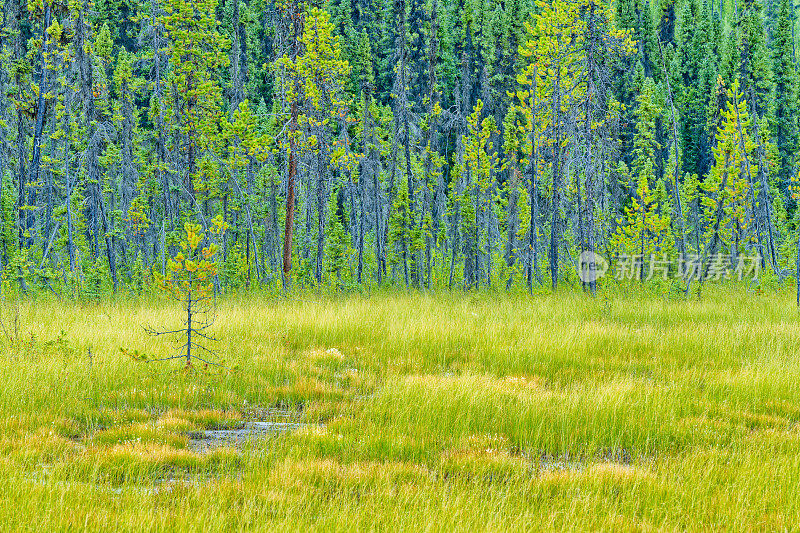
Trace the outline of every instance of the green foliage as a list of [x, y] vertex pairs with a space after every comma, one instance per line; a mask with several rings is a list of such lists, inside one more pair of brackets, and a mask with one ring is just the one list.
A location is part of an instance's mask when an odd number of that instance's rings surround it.
[[[652, 191], [648, 183], [652, 168], [648, 163], [643, 172], [639, 174], [635, 192], [630, 201], [630, 205], [625, 208], [625, 217], [619, 221], [617, 232], [610, 238], [610, 247], [620, 255], [636, 255], [646, 258], [664, 251], [662, 244], [668, 236], [669, 218], [659, 207], [659, 189]], [[663, 182], [659, 182], [661, 190], [663, 190]]]
[[[798, 96], [792, 4], [788, 0], [715, 3], [704, 0], [535, 0], [441, 2], [432, 0], [325, 3], [197, 0], [96, 0], [87, 4], [71, 0], [63, 5], [41, 2], [9, 4], [0, 59], [0, 169], [0, 263], [6, 284], [24, 292], [104, 298], [120, 288], [143, 294], [155, 285], [148, 271], [165, 272], [167, 258], [177, 253], [185, 221], [207, 223], [220, 215], [230, 228], [220, 262], [218, 290], [318, 286], [324, 277], [346, 286], [359, 274], [361, 284], [402, 282], [419, 287], [474, 285], [509, 275], [511, 292], [522, 286], [517, 266], [527, 275], [547, 262], [557, 281], [571, 277], [568, 258], [591, 241], [599, 252], [633, 252], [633, 240], [662, 253], [687, 239], [687, 252], [704, 253], [706, 248], [778, 251], [780, 269], [794, 269], [796, 199], [790, 196], [797, 176]], [[295, 163], [294, 210], [287, 211], [289, 162]], [[732, 129], [728, 99], [735, 82], [741, 95], [733, 97], [740, 116]], [[283, 277], [283, 240], [289, 240], [294, 269]], [[328, 195], [342, 185], [334, 215]], [[289, 214], [295, 219], [291, 236], [285, 233]]]
[[410, 211], [408, 189], [405, 181], [401, 180], [396, 192], [389, 220], [387, 263], [394, 266], [401, 263], [405, 266], [411, 253], [419, 244], [419, 230], [415, 228], [414, 221]]
[[[212, 295], [214, 287], [213, 279], [218, 275], [218, 264], [215, 258], [218, 250], [218, 244], [212, 243], [205, 244], [205, 234], [200, 232], [202, 227], [198, 224], [187, 223], [184, 224], [185, 237], [180, 243], [181, 251], [167, 261], [168, 274], [162, 276], [157, 274], [157, 280], [162, 289], [173, 298], [181, 302], [190, 302], [194, 299], [207, 299]], [[221, 218], [214, 219], [214, 226], [208, 231], [217, 236], [225, 230], [225, 224]]]
[[[325, 271], [329, 274], [331, 282], [337, 286], [341, 286], [344, 271], [348, 265], [348, 261], [352, 250], [349, 235], [345, 232], [344, 221], [345, 213], [340, 210], [338, 202], [339, 189], [334, 189], [330, 196], [327, 208], [328, 216], [327, 228], [328, 237], [326, 241], [325, 254]], [[395, 221], [395, 225], [401, 222]], [[394, 235], [393, 239], [398, 237]]]
[[[734, 82], [730, 92], [730, 97], [722, 114], [722, 124], [716, 133], [717, 145], [714, 149], [715, 163], [706, 179], [701, 186], [705, 194], [701, 200], [705, 214], [705, 232], [704, 241], [707, 246], [719, 241], [732, 252], [740, 252], [752, 237], [748, 230], [750, 223], [749, 217], [754, 192], [750, 187], [756, 168], [745, 161], [752, 157], [754, 145], [747, 132], [750, 121], [746, 106], [738, 87], [738, 82]], [[748, 169], [752, 175], [747, 175]]]
[[796, 155], [798, 147], [798, 136], [800, 132], [797, 119], [798, 109], [798, 87], [796, 67], [792, 60], [794, 53], [793, 33], [791, 28], [794, 18], [792, 11], [793, 5], [790, 0], [781, 0], [776, 28], [774, 32], [772, 45], [772, 67], [774, 82], [774, 124], [773, 128], [780, 157], [779, 178], [783, 184], [787, 184], [795, 172]]
[[[634, 161], [629, 183], [632, 193], [629, 203], [624, 209], [625, 217], [618, 221], [617, 230], [608, 243], [617, 255], [639, 256], [643, 258], [649, 258], [656, 255], [660, 256], [666, 252], [666, 243], [669, 237], [670, 219], [667, 195], [663, 180], [656, 180], [654, 168], [655, 164], [655, 152], [659, 148], [655, 138], [655, 119], [660, 113], [654, 102], [655, 92], [653, 81], [647, 78], [638, 99], [636, 133], [634, 137]], [[627, 170], [623, 168], [620, 173], [628, 174]]]
[[83, 266], [84, 280], [82, 288], [82, 297], [90, 301], [98, 301], [109, 292], [109, 286], [110, 274], [106, 263], [97, 257], [94, 261], [88, 262]]
[[[212, 305], [219, 266], [216, 256], [219, 248], [217, 244], [208, 241], [200, 225], [186, 222], [184, 226], [185, 237], [180, 242], [181, 251], [167, 261], [168, 274], [163, 275], [156, 273], [156, 280], [162, 291], [178, 302], [185, 317], [182, 327], [175, 330], [163, 331], [146, 328], [152, 336], [173, 335], [179, 339], [181, 353], [176, 356], [161, 357], [162, 360], [179, 358], [185, 359], [187, 368], [191, 367], [193, 358], [198, 359], [207, 365], [213, 363], [207, 360], [206, 355], [198, 356], [198, 351], [213, 353], [205, 346], [206, 342], [215, 340], [204, 332], [214, 320], [208, 315]], [[220, 216], [213, 220], [208, 232], [210, 237], [219, 236], [226, 230], [226, 224]]]
[[131, 287], [135, 294], [140, 295], [144, 294], [149, 285], [149, 274], [142, 260], [141, 255], [137, 255], [135, 260], [131, 268], [130, 279], [131, 277]]
[[225, 289], [231, 291], [235, 291], [245, 286], [248, 274], [248, 262], [242, 249], [241, 244], [237, 243], [227, 252], [227, 256], [222, 264], [219, 272], [222, 284]]

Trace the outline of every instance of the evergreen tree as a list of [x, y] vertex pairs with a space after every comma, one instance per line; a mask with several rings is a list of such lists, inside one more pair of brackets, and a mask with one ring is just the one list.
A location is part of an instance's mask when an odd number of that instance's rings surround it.
[[790, 27], [794, 20], [791, 0], [781, 0], [779, 13], [773, 34], [772, 49], [772, 66], [774, 77], [774, 124], [773, 128], [780, 159], [778, 177], [784, 188], [787, 186], [795, 171], [795, 160], [798, 147], [798, 137], [799, 133], [797, 116], [798, 110], [797, 100], [798, 96], [798, 88], [796, 67], [793, 57], [793, 34]]
[[533, 16], [533, 24], [526, 24], [527, 36], [520, 49], [520, 54], [528, 59], [520, 77], [523, 84], [530, 84], [537, 94], [537, 98], [545, 102], [542, 112], [536, 117], [546, 125], [547, 135], [546, 143], [551, 152], [550, 173], [552, 177], [551, 222], [550, 229], [549, 262], [552, 288], [556, 289], [558, 282], [559, 254], [562, 228], [561, 204], [563, 181], [563, 152], [566, 137], [565, 132], [567, 121], [566, 111], [570, 103], [567, 93], [578, 74], [580, 48], [579, 44], [583, 31], [580, 14], [583, 4], [573, 0], [559, 0], [552, 3], [540, 5], [541, 11]]
[[753, 193], [751, 185], [756, 169], [746, 164], [747, 158], [751, 157], [755, 145], [747, 132], [750, 120], [746, 104], [738, 87], [738, 83], [734, 83], [730, 91], [730, 97], [722, 114], [722, 123], [717, 132], [717, 145], [714, 149], [715, 163], [706, 179], [701, 185], [704, 195], [701, 200], [704, 212], [703, 255], [707, 258], [723, 250], [735, 257], [751, 242], [752, 236], [749, 230], [753, 208]]
[[[479, 287], [482, 264], [489, 268], [490, 257], [486, 251], [486, 245], [482, 246], [490, 237], [478, 227], [478, 219], [488, 207], [486, 197], [490, 187], [489, 179], [497, 165], [496, 155], [489, 140], [496, 129], [493, 117], [483, 117], [483, 102], [479, 99], [472, 113], [468, 118], [468, 133], [463, 142], [465, 148], [464, 167], [462, 171], [466, 177], [466, 199], [462, 201], [462, 216], [464, 216], [465, 258], [464, 274], [466, 288]], [[469, 203], [475, 204], [470, 208], [463, 206]]]
[[739, 85], [742, 91], [749, 110], [754, 119], [761, 119], [769, 109], [767, 100], [771, 92], [771, 80], [770, 63], [766, 46], [763, 15], [763, 7], [760, 0], [743, 0], [738, 25], [739, 68], [738, 73]]
[[681, 44], [679, 50], [681, 77], [679, 107], [682, 111], [681, 136], [683, 151], [683, 171], [702, 175], [707, 172], [711, 157], [708, 132], [706, 128], [706, 115], [713, 83], [716, 79], [713, 64], [713, 52], [708, 40], [708, 30], [707, 11], [699, 7], [696, 0], [691, 0], [684, 5], [681, 17]]
[[173, 149], [178, 154], [177, 172], [181, 177], [181, 191], [185, 209], [199, 211], [203, 205], [202, 215], [208, 215], [208, 201], [217, 196], [221, 188], [219, 180], [221, 175], [212, 154], [220, 154], [221, 126], [226, 119], [222, 108], [222, 88], [219, 82], [220, 72], [229, 65], [229, 56], [225, 53], [230, 43], [219, 31], [219, 23], [216, 18], [217, 0], [201, 0], [194, 2], [183, 0], [165, 0], [159, 22], [163, 25], [169, 42], [168, 55], [170, 69], [166, 84], [170, 89], [166, 99], [170, 107], [166, 110], [166, 117], [172, 137]]
[[350, 245], [355, 283], [385, 282], [388, 262], [398, 283], [430, 288], [437, 282], [476, 287], [500, 274], [510, 291], [523, 277], [530, 290], [539, 278], [544, 241], [548, 243], [549, 286], [556, 287], [575, 255], [613, 244], [619, 253], [670, 252], [673, 240], [680, 253], [757, 252], [779, 273], [794, 248], [795, 203], [787, 186], [796, 180], [798, 91], [791, 2], [783, 1], [641, 0], [458, 0], [334, 0], [313, 6], [300, 0], [270, 1], [100, 0], [61, 3], [8, 1], [0, 41], [0, 270], [24, 291], [36, 291], [46, 278], [55, 291], [85, 289], [97, 296], [128, 283], [140, 292], [149, 271], [165, 273], [167, 262], [177, 251], [185, 221], [198, 221], [205, 232], [218, 214], [230, 228], [220, 239], [220, 276], [214, 281], [217, 292], [262, 282], [290, 284], [295, 260], [311, 285], [333, 278], [347, 280]]
[[[619, 255], [639, 256], [639, 271], [634, 273], [638, 279], [644, 280], [644, 268], [645, 260], [658, 252], [663, 252], [663, 246], [670, 226], [669, 209], [663, 209], [666, 198], [663, 180], [657, 180], [654, 171], [655, 154], [658, 146], [655, 140], [655, 117], [661, 113], [655, 103], [655, 86], [649, 78], [645, 83], [638, 99], [636, 134], [634, 138], [634, 162], [630, 173], [629, 184], [631, 195], [629, 203], [624, 209], [625, 217], [619, 221], [617, 230], [610, 240], [610, 245]], [[623, 169], [622, 174], [628, 173]]]
[[403, 278], [407, 286], [409, 278], [409, 260], [416, 241], [416, 234], [414, 222], [410, 209], [410, 203], [406, 182], [400, 182], [393, 201], [388, 225], [387, 262], [392, 268], [393, 274], [399, 267], [402, 271]]
[[344, 223], [344, 213], [339, 202], [340, 189], [337, 188], [331, 193], [327, 208], [328, 215], [329, 237], [326, 242], [325, 257], [326, 271], [329, 275], [334, 276], [336, 284], [340, 285], [342, 281], [342, 272], [347, 264], [347, 258], [351, 243], [349, 235], [345, 232]]

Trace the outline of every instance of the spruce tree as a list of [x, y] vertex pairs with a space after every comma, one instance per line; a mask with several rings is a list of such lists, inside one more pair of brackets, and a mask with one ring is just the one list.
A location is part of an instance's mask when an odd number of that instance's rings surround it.
[[192, 211], [220, 192], [219, 173], [211, 154], [220, 151], [221, 125], [225, 119], [222, 107], [222, 89], [219, 79], [220, 72], [229, 65], [229, 58], [226, 52], [230, 43], [228, 39], [221, 34], [216, 16], [217, 0], [200, 0], [194, 3], [183, 0], [165, 0], [161, 20], [169, 41], [168, 60], [171, 68], [166, 82], [170, 89], [167, 99], [170, 105], [167, 115], [169, 126], [174, 136], [174, 147], [179, 155], [178, 169], [182, 179], [181, 186], [184, 209]]
[[797, 102], [798, 94], [797, 72], [795, 63], [793, 59], [793, 47], [791, 25], [794, 19], [792, 12], [792, 0], [781, 0], [779, 12], [773, 35], [772, 47], [772, 66], [774, 78], [774, 122], [773, 129], [780, 159], [779, 164], [778, 177], [785, 191], [788, 184], [794, 173], [795, 160], [798, 147], [798, 106]]
[[703, 258], [707, 259], [714, 254], [725, 251], [735, 257], [752, 241], [753, 235], [751, 231], [752, 224], [753, 200], [752, 180], [756, 170], [745, 162], [752, 156], [754, 145], [748, 133], [748, 127], [751, 120], [743, 96], [736, 81], [730, 89], [730, 97], [726, 103], [726, 108], [721, 112], [722, 122], [716, 134], [717, 144], [714, 150], [715, 163], [708, 175], [701, 185], [704, 195], [701, 201], [704, 213]]
[[326, 242], [325, 255], [325, 270], [331, 277], [330, 282], [335, 283], [337, 287], [341, 286], [342, 280], [342, 273], [347, 263], [347, 257], [351, 242], [349, 234], [345, 231], [344, 222], [344, 212], [342, 207], [339, 202], [340, 188], [335, 188], [331, 193], [327, 208], [328, 216], [328, 238]]

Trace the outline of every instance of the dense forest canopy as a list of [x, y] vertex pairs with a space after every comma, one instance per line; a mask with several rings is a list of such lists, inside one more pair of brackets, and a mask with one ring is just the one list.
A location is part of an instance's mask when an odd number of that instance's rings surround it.
[[7, 0], [3, 6], [0, 65], [0, 258], [6, 290], [43, 289], [94, 296], [109, 291], [144, 291], [179, 249], [185, 222], [226, 228], [213, 236], [221, 260], [216, 289], [301, 286], [534, 287], [576, 282], [577, 258], [594, 252], [613, 262], [638, 256], [640, 267], [631, 277], [648, 278], [648, 261], [670, 261], [666, 273], [677, 280], [688, 257], [699, 263], [696, 279], [731, 275], [748, 256], [779, 277], [794, 273], [798, 248], [795, 191], [798, 148], [798, 96], [795, 5], [788, 0], [653, 0], [457, 0], [333, 0], [321, 5], [299, 0], [94, 0]]

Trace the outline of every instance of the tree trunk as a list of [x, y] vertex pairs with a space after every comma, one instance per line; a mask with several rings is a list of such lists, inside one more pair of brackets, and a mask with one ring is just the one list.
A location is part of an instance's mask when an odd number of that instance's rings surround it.
[[[29, 174], [28, 184], [38, 183], [40, 166], [42, 135], [44, 123], [45, 105], [44, 95], [47, 91], [48, 77], [49, 68], [47, 64], [47, 57], [49, 50], [49, 35], [48, 30], [51, 24], [52, 7], [49, 2], [45, 1], [42, 34], [42, 47], [40, 55], [39, 90], [37, 101], [33, 143], [33, 150]], [[25, 229], [28, 236], [27, 241], [30, 245], [30, 232], [33, 226], [34, 218], [31, 211], [27, 211]], [[33, 190], [28, 190], [28, 205], [34, 205]]]
[[537, 76], [537, 68], [535, 64], [533, 74], [533, 84], [531, 92], [531, 128], [530, 132], [531, 140], [531, 148], [532, 152], [529, 166], [530, 182], [529, 188], [530, 204], [529, 239], [529, 251], [530, 257], [527, 281], [529, 292], [532, 293], [533, 281], [535, 275], [537, 282], [541, 282], [538, 266], [538, 223], [539, 215], [538, 192], [538, 135], [536, 134], [537, 114], [536, 84]]
[[[295, 74], [293, 81], [295, 94], [291, 106], [291, 117], [289, 126], [290, 144], [286, 203], [286, 211], [283, 250], [283, 275], [284, 289], [291, 287], [292, 249], [292, 243], [294, 219], [295, 189], [295, 183], [297, 172], [297, 158], [298, 150], [297, 139], [299, 110], [297, 100], [300, 94], [300, 81]], [[293, 0], [290, 6], [290, 14], [293, 29], [292, 40], [292, 61], [296, 65], [299, 53], [300, 39], [302, 35], [302, 14], [299, 9], [297, 0]]]
[[553, 120], [555, 131], [555, 139], [553, 151], [553, 193], [551, 210], [551, 233], [549, 255], [549, 261], [552, 289], [556, 291], [558, 282], [559, 251], [560, 237], [560, 211], [561, 181], [561, 123], [561, 101], [560, 72], [557, 72], [554, 85], [552, 111]]

